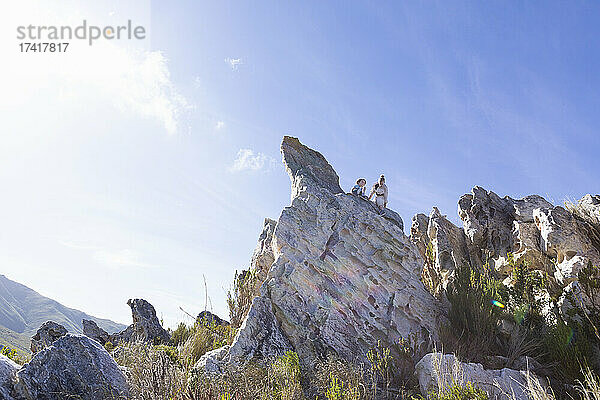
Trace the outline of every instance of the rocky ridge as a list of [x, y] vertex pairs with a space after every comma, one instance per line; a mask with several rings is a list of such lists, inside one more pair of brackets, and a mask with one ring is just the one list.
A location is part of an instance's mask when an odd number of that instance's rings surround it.
[[[278, 355], [293, 349], [307, 365], [331, 352], [351, 362], [365, 361], [365, 351], [379, 342], [391, 348], [399, 338], [416, 337], [422, 350], [439, 340], [439, 326], [444, 323], [448, 304], [441, 294], [452, 280], [457, 265], [468, 264], [476, 268], [491, 267], [510, 285], [512, 265], [523, 262], [530, 268], [546, 272], [552, 277], [551, 287], [560, 304], [567, 304], [568, 292], [582, 293], [578, 288], [578, 274], [585, 265], [599, 265], [600, 196], [585, 196], [572, 212], [534, 195], [520, 199], [503, 198], [480, 187], [461, 197], [458, 203], [458, 213], [463, 226], [456, 226], [434, 206], [429, 216], [420, 213], [413, 218], [409, 237], [404, 236], [402, 219], [390, 209], [380, 216], [371, 202], [342, 192], [337, 174], [321, 154], [301, 144], [296, 138], [284, 137], [281, 148], [284, 163], [291, 180], [291, 204], [283, 210], [277, 221], [267, 219], [252, 258], [251, 269], [258, 272], [260, 289], [232, 345], [209, 352], [198, 362], [197, 369], [208, 372], [219, 372], [231, 365]], [[515, 389], [508, 381], [523, 383], [523, 373], [511, 369], [486, 370], [481, 366], [465, 365], [468, 370], [476, 371], [490, 394], [501, 398], [500, 392]], [[527, 363], [513, 362], [516, 368], [527, 368]]]
[[521, 199], [503, 198], [480, 187], [475, 187], [470, 194], [463, 195], [458, 202], [458, 213], [463, 224], [462, 229], [454, 225], [435, 208], [429, 218], [420, 213], [412, 219], [411, 239], [425, 260], [425, 278], [432, 280], [434, 288], [445, 287], [452, 278], [454, 269], [461, 264], [469, 264], [479, 269], [486, 265], [492, 268], [505, 279], [505, 284], [511, 285], [512, 265], [524, 263], [531, 269], [540, 271], [550, 276], [549, 295], [559, 298], [557, 304], [566, 312], [570, 307], [571, 292], [585, 304], [600, 303], [600, 294], [594, 299], [583, 293], [578, 283], [580, 270], [590, 265], [600, 265], [600, 227], [598, 223], [600, 212], [600, 197], [587, 195], [570, 211], [560, 206], [555, 206], [536, 194]]

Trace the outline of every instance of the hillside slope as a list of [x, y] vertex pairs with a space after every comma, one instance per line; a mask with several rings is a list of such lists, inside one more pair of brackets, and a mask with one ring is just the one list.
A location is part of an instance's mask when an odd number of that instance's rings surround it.
[[105, 319], [96, 318], [81, 311], [66, 307], [56, 301], [43, 296], [31, 289], [0, 274], [0, 346], [6, 345], [29, 353], [29, 342], [31, 337], [44, 322], [51, 320], [64, 326], [69, 332], [82, 333], [82, 319], [90, 319], [94, 321], [103, 329], [111, 333], [124, 329], [127, 326]]

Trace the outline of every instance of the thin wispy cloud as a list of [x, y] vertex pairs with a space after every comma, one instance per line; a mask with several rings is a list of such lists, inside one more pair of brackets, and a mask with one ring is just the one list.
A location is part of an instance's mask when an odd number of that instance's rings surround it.
[[94, 260], [107, 267], [113, 269], [117, 269], [125, 267], [130, 267], [146, 269], [149, 268], [159, 268], [158, 265], [148, 263], [141, 260], [141, 256], [135, 251], [130, 249], [124, 249], [116, 251], [110, 251], [104, 250], [96, 251], [93, 255]]
[[117, 250], [109, 249], [96, 245], [68, 240], [58, 241], [61, 245], [71, 249], [84, 251], [89, 253], [92, 259], [97, 263], [105, 267], [112, 269], [116, 269], [125, 267], [144, 268], [159, 268], [160, 266], [143, 261], [140, 253], [131, 249], [121, 249]]
[[240, 149], [237, 154], [237, 156], [230, 168], [230, 172], [253, 171], [266, 170], [270, 170], [273, 164], [276, 162], [275, 159], [260, 152], [256, 153], [250, 149]]
[[239, 66], [243, 64], [243, 62], [241, 58], [235, 58], [237, 59], [231, 58], [226, 58], [224, 61], [229, 65], [231, 69], [235, 71], [238, 70]]

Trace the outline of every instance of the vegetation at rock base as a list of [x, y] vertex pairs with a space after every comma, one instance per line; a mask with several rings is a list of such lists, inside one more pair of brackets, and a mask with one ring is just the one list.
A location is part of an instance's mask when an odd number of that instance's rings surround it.
[[[553, 378], [563, 397], [563, 385], [586, 379], [584, 372], [588, 368], [598, 369], [599, 365], [594, 365], [594, 359], [599, 354], [600, 338], [597, 334], [600, 310], [596, 304], [585, 306], [573, 293], [569, 303], [573, 305], [567, 317], [553, 306], [553, 300], [548, 294], [547, 278], [541, 271], [531, 270], [526, 263], [516, 263], [509, 253], [508, 259], [512, 270], [512, 285], [505, 287], [489, 268], [479, 271], [468, 265], [461, 265], [456, 269], [453, 282], [449, 285], [447, 296], [450, 303], [449, 324], [443, 331], [443, 340], [447, 350], [453, 351], [465, 360], [487, 363], [486, 355], [499, 355], [505, 357], [507, 368], [525, 355], [539, 364], [538, 372]], [[593, 299], [592, 294], [600, 288], [600, 269], [590, 265], [580, 272], [579, 281], [583, 292]]]
[[[422, 399], [414, 374], [415, 363], [427, 349], [418, 348], [416, 338], [402, 338], [390, 349], [380, 343], [367, 351], [367, 365], [354, 365], [332, 354], [308, 366], [293, 351], [276, 358], [229, 368], [219, 374], [206, 374], [193, 368], [201, 356], [207, 352], [232, 342], [236, 331], [233, 325], [217, 325], [211, 321], [196, 321], [192, 326], [182, 323], [172, 332], [170, 345], [127, 344], [113, 347], [106, 345], [120, 365], [128, 367], [128, 379], [133, 399], [206, 400], [212, 399], [324, 400]], [[507, 365], [525, 355], [539, 363], [542, 371], [554, 377], [553, 386], [543, 388], [537, 380], [528, 380], [526, 391], [530, 399], [549, 400], [565, 398], [567, 392], [560, 386], [567, 382], [578, 382], [568, 394], [587, 400], [600, 400], [599, 380], [591, 366], [590, 353], [596, 345], [593, 325], [597, 318], [597, 309], [587, 309], [584, 319], [581, 315], [582, 310], [576, 309], [567, 323], [558, 313], [549, 319], [542, 317], [542, 311], [549, 306], [542, 293], [547, 290], [545, 276], [538, 271], [530, 270], [526, 264], [517, 264], [509, 257], [513, 264], [510, 287], [504, 286], [490, 268], [478, 271], [467, 265], [458, 268], [446, 294], [450, 303], [449, 324], [444, 331], [444, 345], [465, 360], [486, 362], [485, 354], [504, 355]], [[474, 384], [455, 383], [425, 397], [429, 400], [486, 400], [489, 396]], [[255, 294], [251, 275], [236, 277], [235, 293], [230, 292], [232, 315], [244, 316]], [[593, 290], [598, 283], [598, 269], [590, 266], [581, 280], [582, 290]], [[572, 328], [579, 323], [576, 333]], [[558, 390], [552, 391], [557, 382]]]
[[[186, 328], [185, 334], [182, 326], [177, 327], [181, 334], [175, 337], [188, 337], [184, 342], [175, 343], [171, 346], [139, 343], [121, 344], [110, 351], [118, 364], [128, 368], [127, 376], [132, 399], [158, 400], [260, 399], [267, 400], [351, 400], [404, 399], [419, 392], [415, 385], [399, 390], [391, 386], [392, 369], [399, 365], [389, 350], [380, 344], [368, 351], [371, 362], [367, 365], [354, 365], [331, 354], [310, 368], [302, 364], [297, 354], [291, 351], [263, 363], [250, 362], [242, 366], [228, 368], [219, 375], [208, 375], [194, 369], [195, 364], [202, 354], [219, 347], [231, 338], [228, 328], [210, 325], [205, 322]], [[399, 340], [398, 348], [403, 350], [407, 357], [415, 352], [411, 340]], [[200, 337], [212, 337], [211, 339], [200, 341]]]
[[456, 383], [439, 393], [435, 391], [430, 392], [427, 397], [430, 400], [488, 400], [488, 396], [486, 392], [474, 386], [471, 382], [467, 382], [466, 384], [462, 385]]

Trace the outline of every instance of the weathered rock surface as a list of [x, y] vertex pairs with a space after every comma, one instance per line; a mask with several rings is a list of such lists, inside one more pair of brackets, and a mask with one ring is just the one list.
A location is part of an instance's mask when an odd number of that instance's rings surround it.
[[0, 354], [0, 399], [8, 400], [12, 400], [13, 389], [16, 377], [16, 373], [20, 366], [7, 357]]
[[132, 313], [133, 323], [123, 331], [113, 334], [109, 334], [100, 328], [92, 321], [83, 321], [84, 327], [84, 334], [98, 342], [104, 344], [108, 341], [116, 345], [122, 342], [130, 342], [141, 341], [156, 344], [164, 344], [168, 343], [170, 339], [170, 335], [162, 326], [156, 315], [156, 311], [150, 303], [143, 299], [131, 299], [126, 303], [130, 306]]
[[462, 229], [456, 226], [440, 213], [434, 206], [429, 218], [423, 214], [417, 214], [412, 221], [410, 241], [415, 244], [424, 260], [424, 266], [423, 277], [430, 287], [431, 291], [436, 295], [446, 288], [452, 277], [457, 266], [470, 263], [466, 242], [465, 235]]
[[[485, 370], [481, 364], [460, 362], [453, 354], [429, 353], [418, 362], [415, 368], [422, 394], [426, 395], [431, 391], [437, 392], [449, 388], [455, 383], [461, 385], [470, 382], [475, 386], [487, 392], [491, 399], [514, 400], [525, 400], [529, 399], [525, 388], [527, 384], [526, 371], [519, 371], [507, 368], [496, 370]], [[532, 379], [538, 379], [534, 374], [530, 372]]]
[[592, 195], [588, 194], [583, 197], [578, 203], [576, 213], [584, 220], [591, 224], [594, 228], [600, 232], [600, 195]]
[[[388, 348], [401, 337], [415, 336], [421, 344], [437, 340], [439, 323], [444, 319], [439, 303], [424, 287], [420, 280], [423, 259], [402, 231], [402, 219], [390, 209], [382, 216], [373, 204], [361, 198], [342, 192], [337, 174], [321, 154], [302, 145], [296, 138], [285, 137], [282, 144], [283, 159], [292, 182], [292, 204], [283, 210], [273, 232], [269, 251], [273, 251], [273, 262], [246, 319], [227, 353], [219, 352], [221, 362], [237, 362], [280, 354], [289, 348], [295, 350], [306, 365], [331, 351], [348, 360], [366, 362], [366, 352], [380, 340]], [[211, 361], [205, 359], [204, 365], [220, 361], [215, 358]]]
[[264, 281], [269, 270], [274, 261], [274, 255], [272, 247], [272, 242], [273, 234], [277, 221], [267, 218], [265, 218], [262, 231], [259, 237], [257, 245], [253, 253], [251, 263], [252, 269], [256, 271], [258, 275], [258, 281], [262, 283]]
[[88, 337], [95, 340], [103, 345], [110, 341], [110, 335], [105, 331], [98, 326], [94, 321], [90, 320], [86, 320], [82, 320], [83, 330], [83, 334]]
[[127, 395], [127, 386], [125, 377], [114, 360], [99, 343], [82, 335], [67, 334], [57, 340], [50, 346], [35, 354], [31, 361], [23, 366], [16, 374], [17, 380], [15, 387], [16, 397], [28, 400], [62, 400], [66, 398], [75, 398], [87, 400], [99, 400], [109, 398], [119, 398]]
[[512, 253], [516, 261], [528, 261], [532, 267], [542, 269], [547, 265], [549, 260], [542, 253], [536, 244], [539, 240], [539, 233], [535, 230], [533, 213], [536, 209], [550, 208], [554, 206], [536, 194], [519, 200], [515, 200], [507, 196], [503, 198], [480, 187], [474, 187], [471, 194], [463, 195], [459, 201], [459, 215], [462, 220], [471, 263], [478, 267], [488, 263], [502, 274], [507, 275], [511, 272], [506, 269], [507, 263], [506, 257], [507, 253]]
[[30, 344], [31, 352], [34, 354], [44, 349], [49, 346], [55, 341], [66, 334], [67, 334], [67, 330], [61, 325], [52, 321], [48, 321], [41, 325], [41, 326], [31, 340], [31, 346]]
[[[526, 262], [529, 268], [546, 272], [552, 279], [549, 286], [553, 292], [553, 296], [561, 298], [559, 306], [566, 310], [570, 304], [565, 298], [568, 292], [578, 292], [577, 284], [580, 271], [588, 265], [600, 265], [600, 233], [595, 226], [600, 208], [598, 196], [585, 195], [572, 212], [561, 207], [553, 205], [535, 194], [516, 201], [508, 196], [502, 198], [480, 187], [474, 187], [471, 194], [463, 195], [459, 201], [459, 215], [462, 220], [468, 252], [468, 259], [472, 265], [480, 268], [487, 263], [504, 277], [509, 277], [514, 263], [508, 262], [511, 256], [516, 263]], [[579, 296], [584, 302], [589, 304], [589, 297]]]

